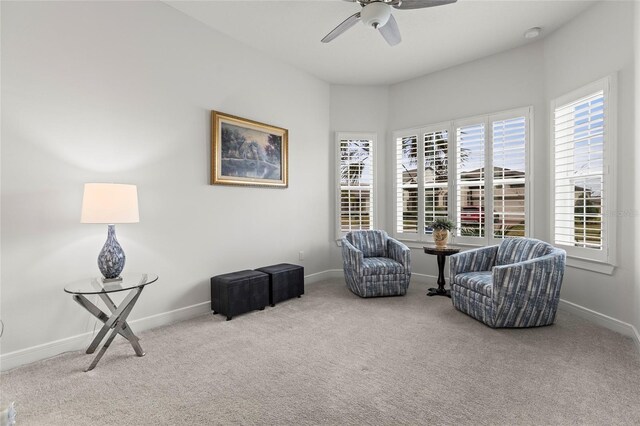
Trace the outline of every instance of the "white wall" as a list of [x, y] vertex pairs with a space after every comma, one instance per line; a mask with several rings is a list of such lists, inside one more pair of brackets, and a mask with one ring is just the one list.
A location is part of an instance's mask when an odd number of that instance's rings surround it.
[[[542, 43], [538, 42], [422, 77], [395, 85], [390, 88], [390, 107], [389, 130], [391, 131], [517, 108], [530, 106], [534, 106], [534, 133], [536, 140], [533, 146], [536, 179], [534, 186], [536, 200], [545, 200], [547, 180], [547, 153], [544, 144], [538, 143], [538, 136], [545, 134], [546, 112], [544, 97], [543, 60]], [[412, 268], [415, 273], [429, 276], [432, 281], [437, 274], [436, 257], [426, 255], [421, 248], [413, 248], [412, 253]], [[547, 220], [546, 216], [535, 213], [533, 217], [534, 229], [542, 230], [546, 228]], [[392, 229], [393, 207], [390, 201], [387, 205], [388, 228]], [[388, 147], [387, 156], [389, 162], [393, 155], [393, 147]], [[392, 184], [391, 180], [388, 184], [388, 192], [392, 193]], [[536, 201], [536, 211], [540, 207]]]
[[[280, 262], [298, 262], [298, 250], [304, 250], [306, 274], [328, 270], [333, 231], [333, 193], [327, 174], [332, 156], [329, 122], [329, 85], [227, 38], [160, 2], [2, 2], [2, 226], [1, 317], [6, 327], [1, 342], [3, 356], [91, 331], [95, 322], [62, 290], [66, 282], [97, 275], [96, 257], [106, 238], [106, 226], [79, 224], [83, 182], [117, 182], [138, 184], [141, 223], [117, 226], [118, 238], [128, 256], [125, 270], [156, 272], [161, 280], [146, 289], [130, 318], [141, 318], [210, 301], [209, 277], [218, 274]], [[211, 108], [289, 129], [289, 189], [210, 186], [209, 180]]]
[[636, 145], [634, 130], [634, 41], [633, 2], [602, 2], [595, 5], [545, 39], [544, 52], [546, 96], [548, 101], [615, 72], [618, 78], [617, 163], [617, 207], [608, 214], [617, 216], [617, 233], [611, 240], [616, 245], [618, 256], [618, 266], [611, 276], [568, 267], [564, 280], [561, 297], [586, 308], [602, 313], [627, 323], [634, 321], [632, 297], [635, 291], [634, 287], [635, 271], [638, 257], [635, 246], [634, 235], [637, 219], [633, 213], [638, 190], [635, 180], [637, 165], [634, 160]]
[[[355, 86], [331, 85], [330, 115], [331, 137], [333, 142], [336, 132], [372, 132], [377, 134], [377, 147], [375, 161], [377, 185], [375, 207], [377, 214], [377, 226], [382, 229], [386, 229], [388, 222], [386, 215], [386, 207], [388, 196], [387, 183], [392, 175], [391, 165], [385, 155], [390, 139], [387, 133], [387, 125], [389, 101], [389, 91], [387, 86]], [[333, 243], [331, 260], [334, 268], [342, 269], [342, 260], [340, 248]], [[335, 166], [331, 169], [331, 180], [335, 192], [337, 186], [335, 177], [338, 172]], [[337, 218], [336, 213], [332, 211], [335, 229], [337, 226]], [[333, 151], [335, 156], [335, 141], [333, 143]]]

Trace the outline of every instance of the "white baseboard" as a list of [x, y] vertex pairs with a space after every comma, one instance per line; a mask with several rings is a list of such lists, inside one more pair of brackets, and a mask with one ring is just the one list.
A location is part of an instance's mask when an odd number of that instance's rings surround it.
[[211, 302], [210, 300], [202, 302], [189, 306], [162, 313], [131, 321], [136, 331], [142, 331], [186, 320], [211, 312]]
[[640, 334], [636, 328], [631, 324], [618, 320], [614, 318], [562, 299], [560, 299], [559, 305], [559, 309], [572, 313], [580, 317], [616, 332], [631, 337], [635, 344], [640, 353]]
[[437, 277], [436, 276], [423, 274], [412, 272], [411, 275], [411, 283], [435, 285], [437, 281]]
[[311, 284], [319, 282], [328, 279], [343, 278], [344, 274], [342, 269], [331, 269], [316, 273], [310, 274], [305, 276], [305, 284]]
[[636, 326], [631, 325], [632, 328], [634, 333], [633, 339], [637, 349], [638, 349], [638, 352], [640, 352], [640, 334], [636, 328], [634, 327]]
[[[0, 371], [6, 371], [16, 367], [58, 355], [65, 352], [81, 350], [88, 345], [93, 336], [93, 332], [87, 332], [81, 334], [0, 355]], [[189, 319], [210, 312], [210, 300], [189, 306], [130, 321], [136, 331], [142, 331]], [[563, 310], [570, 312], [590, 321], [612, 330], [631, 337], [640, 353], [640, 332], [632, 325], [573, 303], [561, 299], [559, 307]], [[328, 279], [343, 278], [343, 269], [331, 269], [305, 276], [305, 284], [314, 284]], [[431, 275], [412, 273], [412, 282], [419, 284], [434, 284], [437, 278]]]
[[[87, 347], [94, 335], [92, 331], [26, 348], [0, 355], [0, 371], [6, 371], [16, 367], [55, 356], [67, 352], [81, 350]], [[189, 319], [210, 312], [210, 300], [189, 306], [129, 321], [133, 328], [138, 332]], [[323, 280], [343, 277], [343, 269], [332, 269], [305, 276], [305, 284], [312, 284]]]
[[[640, 351], [640, 334], [636, 328], [632, 325], [616, 319], [565, 300], [560, 299], [559, 308], [572, 313], [580, 317], [604, 327], [632, 338], [639, 353]], [[417, 284], [422, 284], [435, 285], [437, 281], [437, 276], [412, 272], [411, 278], [411, 282]], [[343, 276], [343, 270], [330, 270], [315, 275], [328, 274], [321, 279], [329, 278], [338, 278]]]
[[51, 357], [62, 353], [81, 349], [86, 343], [92, 334], [91, 332], [81, 334], [46, 343], [7, 353], [0, 356], [0, 371], [6, 371], [19, 366]]
[[[16, 367], [58, 355], [67, 352], [81, 350], [87, 347], [94, 335], [93, 331], [30, 347], [0, 355], [0, 371], [6, 371]], [[129, 321], [133, 328], [138, 332], [192, 318], [201, 315], [210, 311], [210, 301], [205, 301], [197, 304], [134, 320]]]

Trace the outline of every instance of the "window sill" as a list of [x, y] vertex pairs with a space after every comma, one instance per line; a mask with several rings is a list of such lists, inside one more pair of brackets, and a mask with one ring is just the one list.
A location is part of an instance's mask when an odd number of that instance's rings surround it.
[[599, 262], [592, 260], [570, 256], [568, 254], [566, 263], [569, 267], [586, 270], [603, 274], [608, 275], [612, 275], [615, 268], [615, 266], [611, 264]]
[[[568, 267], [590, 271], [607, 275], [612, 275], [615, 269], [615, 265], [600, 262], [568, 255], [566, 263]], [[412, 249], [417, 249], [422, 250], [424, 246], [435, 245], [432, 241], [399, 240]], [[447, 246], [457, 248], [459, 248], [463, 250], [484, 247], [484, 245], [476, 244], [454, 243]]]

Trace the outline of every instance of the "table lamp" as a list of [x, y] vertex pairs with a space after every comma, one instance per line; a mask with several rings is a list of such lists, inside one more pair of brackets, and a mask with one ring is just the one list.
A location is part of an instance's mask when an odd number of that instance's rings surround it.
[[91, 223], [108, 224], [108, 234], [107, 239], [97, 259], [98, 266], [105, 279], [113, 281], [121, 280], [120, 275], [125, 265], [125, 255], [116, 238], [115, 229], [115, 223], [139, 223], [137, 189], [135, 185], [104, 183], [85, 183], [84, 189], [81, 218], [81, 223]]

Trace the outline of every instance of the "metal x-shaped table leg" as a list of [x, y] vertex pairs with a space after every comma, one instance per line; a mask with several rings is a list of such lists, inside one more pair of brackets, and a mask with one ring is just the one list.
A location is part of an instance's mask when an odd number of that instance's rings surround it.
[[94, 316], [104, 323], [103, 326], [87, 349], [85, 353], [90, 354], [94, 352], [111, 328], [113, 331], [91, 364], [85, 371], [90, 371], [95, 367], [117, 334], [119, 334], [128, 340], [132, 346], [137, 356], [144, 356], [145, 354], [139, 343], [139, 338], [133, 333], [126, 320], [138, 299], [143, 287], [137, 287], [132, 289], [122, 302], [119, 307], [111, 300], [107, 294], [101, 292], [100, 296], [112, 313], [110, 317], [97, 307], [81, 294], [77, 294], [73, 296], [74, 300]]

